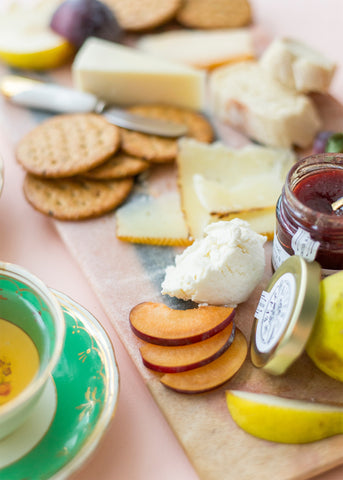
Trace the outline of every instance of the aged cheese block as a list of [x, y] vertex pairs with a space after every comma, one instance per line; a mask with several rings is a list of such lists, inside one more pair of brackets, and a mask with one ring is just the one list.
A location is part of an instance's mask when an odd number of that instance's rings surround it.
[[167, 61], [132, 48], [104, 40], [93, 38], [89, 38], [84, 44], [76, 56], [72, 68], [74, 85], [79, 89], [93, 93], [106, 102], [123, 106], [130, 105], [155, 103], [166, 104], [201, 111], [204, 107], [206, 74], [191, 67]]

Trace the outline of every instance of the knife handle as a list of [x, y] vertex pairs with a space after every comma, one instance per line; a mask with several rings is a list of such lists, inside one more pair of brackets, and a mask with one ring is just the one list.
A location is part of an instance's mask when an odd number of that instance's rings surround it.
[[8, 75], [1, 80], [0, 87], [1, 93], [12, 102], [22, 106], [58, 113], [82, 113], [95, 111], [99, 112], [105, 107], [94, 95], [69, 88], [33, 80], [23, 77], [12, 75]]

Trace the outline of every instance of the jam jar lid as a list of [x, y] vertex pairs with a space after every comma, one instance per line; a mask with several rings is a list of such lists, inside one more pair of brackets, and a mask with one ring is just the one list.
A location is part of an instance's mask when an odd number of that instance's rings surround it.
[[285, 372], [288, 368], [302, 353], [312, 330], [319, 302], [320, 294], [321, 267], [316, 261], [310, 262], [295, 254], [281, 264], [272, 277], [268, 286], [262, 293], [257, 307], [251, 337], [251, 360], [256, 367], [262, 368], [269, 373], [279, 375]]

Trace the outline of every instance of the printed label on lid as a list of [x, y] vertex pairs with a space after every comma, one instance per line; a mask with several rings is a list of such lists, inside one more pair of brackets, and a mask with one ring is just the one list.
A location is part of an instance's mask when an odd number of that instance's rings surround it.
[[255, 343], [258, 350], [262, 353], [270, 352], [277, 344], [287, 326], [292, 312], [296, 297], [296, 282], [294, 277], [291, 273], [287, 272], [278, 279], [272, 288], [270, 292], [263, 291], [255, 313], [255, 317], [258, 321], [257, 323]]
[[304, 258], [304, 259], [308, 261], [312, 261], [315, 259], [320, 243], [319, 241], [314, 241], [311, 237], [309, 233], [299, 227], [297, 231], [293, 237], [291, 242], [291, 246], [295, 254], [300, 256]]

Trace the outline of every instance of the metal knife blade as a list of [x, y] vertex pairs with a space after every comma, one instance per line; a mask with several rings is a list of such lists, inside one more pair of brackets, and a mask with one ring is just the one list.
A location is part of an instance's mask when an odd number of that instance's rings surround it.
[[98, 99], [92, 94], [53, 84], [38, 81], [27, 78], [14, 75], [7, 75], [1, 79], [0, 86], [0, 90], [3, 95], [13, 103], [27, 107], [57, 113], [79, 113], [94, 112], [102, 114], [109, 122], [128, 129], [150, 134], [167, 137], [179, 137], [187, 134], [187, 128], [185, 125], [158, 119], [149, 118], [139, 115], [133, 114], [121, 108], [107, 107], [105, 103]]

